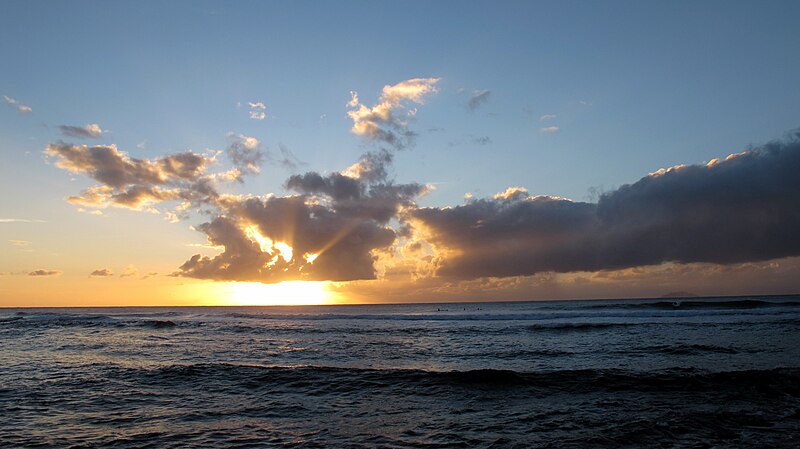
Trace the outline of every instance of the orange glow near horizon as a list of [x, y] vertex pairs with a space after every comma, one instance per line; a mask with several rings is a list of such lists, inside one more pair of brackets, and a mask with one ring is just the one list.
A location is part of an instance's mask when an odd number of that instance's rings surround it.
[[327, 282], [294, 281], [287, 281], [275, 284], [266, 284], [255, 282], [240, 282], [227, 284], [226, 302], [233, 305], [323, 305], [336, 303], [337, 295], [327, 289]]

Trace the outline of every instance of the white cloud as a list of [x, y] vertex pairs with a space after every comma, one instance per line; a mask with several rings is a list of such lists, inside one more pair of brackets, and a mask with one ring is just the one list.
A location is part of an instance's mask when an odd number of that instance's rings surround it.
[[258, 120], [264, 120], [266, 117], [266, 112], [265, 114], [266, 107], [264, 103], [259, 101], [260, 102], [247, 102], [249, 109], [250, 107], [249, 115], [251, 119]]
[[386, 143], [396, 148], [403, 148], [409, 144], [414, 134], [408, 130], [408, 123], [393, 113], [398, 109], [405, 108], [404, 103], [409, 102], [420, 104], [424, 104], [424, 97], [429, 94], [438, 92], [435, 86], [440, 78], [417, 78], [400, 82], [394, 85], [384, 85], [378, 104], [368, 107], [361, 103], [357, 92], [351, 91], [351, 99], [347, 104], [352, 110], [348, 111], [348, 115], [353, 121], [351, 132], [373, 142], [377, 141]]
[[0, 218], [0, 223], [45, 223], [45, 221], [44, 220], [34, 219], [30, 219], [8, 218]]
[[555, 114], [545, 114], [540, 117], [540, 121], [544, 121], [552, 119], [554, 119], [558, 116]]
[[560, 127], [556, 126], [550, 126], [548, 127], [544, 127], [539, 129], [539, 132], [549, 134], [556, 133], [560, 131]]
[[27, 114], [32, 112], [32, 108], [29, 106], [20, 103], [19, 100], [3, 95], [3, 99], [6, 104], [16, 107], [19, 113], [23, 114]]

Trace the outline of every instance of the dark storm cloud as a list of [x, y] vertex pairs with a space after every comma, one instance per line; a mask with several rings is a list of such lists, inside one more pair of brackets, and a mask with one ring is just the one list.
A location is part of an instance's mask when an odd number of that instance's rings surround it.
[[472, 93], [469, 99], [467, 105], [470, 111], [474, 111], [483, 105], [487, 103], [491, 94], [491, 90], [477, 90]]
[[523, 189], [512, 189], [491, 199], [478, 200], [452, 208], [423, 208], [408, 212], [419, 230], [440, 252], [438, 275], [462, 278], [526, 275], [547, 271], [565, 272], [603, 270], [657, 264], [668, 261], [685, 263], [704, 262], [725, 264], [800, 255], [800, 165], [800, 132], [788, 140], [770, 144], [703, 165], [681, 166], [659, 171], [602, 196], [597, 204], [547, 197], [530, 197]]

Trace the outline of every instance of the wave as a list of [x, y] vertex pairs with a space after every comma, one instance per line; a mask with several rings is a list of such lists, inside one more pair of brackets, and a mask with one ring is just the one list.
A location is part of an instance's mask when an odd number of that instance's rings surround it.
[[645, 372], [615, 369], [596, 369], [523, 372], [509, 370], [485, 369], [458, 371], [441, 371], [355, 368], [324, 366], [268, 366], [225, 364], [194, 364], [190, 365], [172, 365], [154, 369], [110, 368], [123, 371], [114, 375], [145, 377], [150, 381], [183, 383], [194, 382], [253, 388], [271, 388], [300, 387], [340, 391], [367, 387], [420, 389], [463, 386], [491, 388], [525, 388], [568, 391], [573, 392], [610, 390], [671, 391], [759, 389], [760, 394], [784, 394], [800, 398], [800, 368], [778, 368], [767, 370], [755, 370], [716, 372], [682, 368]]
[[679, 344], [675, 345], [655, 345], [642, 347], [635, 350], [636, 352], [653, 353], [660, 353], [672, 355], [691, 355], [707, 353], [730, 354], [736, 354], [742, 352], [751, 352], [749, 351], [744, 351], [730, 347], [726, 347], [713, 345], [697, 344]]
[[800, 301], [772, 301], [752, 299], [743, 299], [739, 300], [682, 300], [627, 303], [623, 301], [619, 303], [609, 304], [596, 304], [581, 306], [585, 309], [647, 309], [670, 310], [700, 310], [707, 309], [718, 310], [733, 309], [737, 310], [748, 309], [774, 308], [779, 307], [796, 308], [800, 307]]
[[543, 323], [526, 326], [526, 330], [535, 331], [564, 332], [572, 332], [589, 331], [602, 329], [619, 328], [632, 327], [632, 326], [652, 324], [653, 323], [592, 323], [588, 322], [580, 323]]
[[9, 317], [0, 318], [0, 324], [22, 327], [108, 327], [114, 328], [131, 326], [140, 327], [146, 327], [156, 329], [167, 329], [176, 327], [179, 324], [172, 320], [148, 319], [136, 319], [134, 320], [117, 318], [105, 315], [77, 315], [50, 313], [42, 314], [18, 313], [13, 316]]

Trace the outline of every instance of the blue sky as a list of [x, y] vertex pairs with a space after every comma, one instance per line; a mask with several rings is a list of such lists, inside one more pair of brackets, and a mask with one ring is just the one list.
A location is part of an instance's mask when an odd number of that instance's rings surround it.
[[[78, 235], [85, 219], [62, 199], [94, 183], [45, 163], [42, 148], [58, 140], [116, 145], [136, 158], [152, 158], [185, 150], [225, 149], [234, 133], [256, 137], [273, 153], [282, 145], [303, 162], [298, 171], [336, 172], [354, 163], [370, 146], [352, 133], [346, 104], [355, 90], [364, 104], [375, 105], [383, 87], [414, 78], [438, 77], [437, 93], [426, 97], [409, 126], [417, 135], [414, 146], [397, 153], [392, 173], [397, 182], [432, 183], [437, 189], [416, 201], [423, 206], [458, 205], [466, 192], [485, 198], [512, 186], [524, 186], [531, 192], [586, 201], [593, 187], [607, 192], [665, 166], [700, 163], [781, 137], [800, 124], [800, 33], [796, 25], [799, 2], [360, 2], [87, 2], [0, 2], [4, 26], [0, 27], [0, 93], [32, 108], [30, 114], [20, 114], [13, 105], [0, 103], [0, 151], [4, 160], [0, 188], [17, 193], [2, 199], [3, 216], [55, 220]], [[268, 163], [259, 175], [231, 188], [237, 193], [285, 195], [283, 184], [292, 171]], [[63, 137], [58, 125], [83, 126], [95, 122], [108, 132], [90, 142]], [[266, 120], [251, 120], [247, 102], [264, 102]], [[489, 90], [488, 100], [472, 111], [467, 106], [471, 94]], [[126, 220], [144, 226], [144, 218], [122, 211], [108, 220]], [[184, 228], [162, 231], [178, 238], [204, 240]], [[168, 228], [148, 221], [148, 227]]]
[[[181, 149], [223, 146], [226, 131], [252, 134], [274, 148], [280, 141], [315, 169], [338, 170], [360, 155], [359, 142], [349, 134], [345, 106], [351, 89], [374, 101], [382, 86], [415, 77], [442, 77], [440, 93], [419, 111], [417, 148], [398, 158], [398, 177], [431, 182], [451, 182], [437, 194], [446, 203], [474, 189], [488, 195], [510, 184], [526, 186], [532, 191], [581, 199], [589, 186], [617, 186], [663, 166], [701, 161], [772, 139], [797, 126], [800, 109], [800, 60], [794, 57], [799, 37], [793, 19], [800, 8], [795, 2], [742, 3], [730, 2], [567, 2], [475, 3], [453, 2], [410, 2], [400, 6], [370, 2], [269, 4], [265, 2], [142, 2], [109, 4], [105, 2], [5, 2], [0, 48], [5, 67], [0, 77], [3, 93], [36, 106], [31, 117], [20, 118], [4, 110], [2, 132], [14, 147], [2, 151], [36, 150], [56, 132], [40, 129], [43, 122], [49, 125], [98, 123], [113, 132], [103, 139], [142, 156]], [[493, 91], [489, 102], [472, 114], [466, 110], [457, 89]], [[262, 122], [250, 121], [236, 102], [264, 101], [270, 118]], [[467, 135], [491, 137], [492, 145], [447, 145]], [[540, 135], [540, 115], [558, 115], [546, 124], [560, 126], [559, 135]], [[443, 133], [426, 133], [428, 128], [445, 128]], [[146, 141], [146, 152], [135, 149]]]

